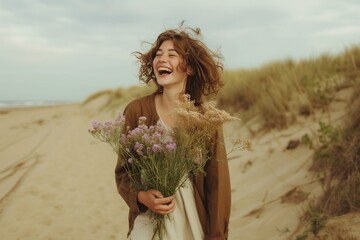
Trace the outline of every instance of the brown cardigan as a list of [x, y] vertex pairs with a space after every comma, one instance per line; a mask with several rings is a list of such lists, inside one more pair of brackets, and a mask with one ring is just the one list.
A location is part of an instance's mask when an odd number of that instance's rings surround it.
[[[214, 147], [213, 155], [210, 160], [206, 163], [205, 169], [206, 175], [202, 174], [198, 175], [193, 181], [195, 199], [197, 210], [205, 236], [205, 240], [220, 240], [227, 239], [230, 214], [231, 200], [231, 193], [229, 172], [223, 135], [220, 127], [216, 134], [216, 143]], [[117, 164], [115, 171], [115, 177], [118, 191], [129, 207], [129, 235], [133, 227], [134, 221], [138, 214], [147, 210], [146, 206], [143, 205], [137, 201], [138, 191], [130, 186], [129, 182], [129, 178], [124, 168], [122, 166], [119, 158]], [[126, 125], [133, 129], [137, 127], [138, 123], [138, 118], [142, 116], [147, 117], [147, 126], [155, 125], [159, 119], [155, 105], [155, 93], [150, 95], [137, 99], [128, 104], [124, 111], [126, 119]]]

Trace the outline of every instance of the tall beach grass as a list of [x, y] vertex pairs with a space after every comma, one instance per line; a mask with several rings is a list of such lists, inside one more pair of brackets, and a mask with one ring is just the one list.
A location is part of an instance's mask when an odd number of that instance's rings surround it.
[[325, 109], [331, 101], [335, 92], [343, 88], [356, 85], [360, 80], [360, 46], [354, 46], [347, 49], [341, 54], [334, 56], [326, 54], [316, 58], [298, 61], [288, 60], [273, 62], [256, 69], [224, 71], [224, 78], [226, 82], [224, 89], [220, 93], [217, 99], [220, 107], [225, 109], [231, 112], [240, 114], [241, 118], [246, 121], [258, 114], [263, 121], [264, 126], [268, 128], [283, 128], [294, 122], [299, 114], [304, 115], [311, 115], [315, 109]]

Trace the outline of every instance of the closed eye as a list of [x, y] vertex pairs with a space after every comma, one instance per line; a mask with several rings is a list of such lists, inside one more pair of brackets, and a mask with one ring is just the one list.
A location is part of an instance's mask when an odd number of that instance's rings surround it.
[[178, 56], [178, 54], [176, 50], [174, 49], [170, 49], [168, 53], [169, 56], [174, 57]]

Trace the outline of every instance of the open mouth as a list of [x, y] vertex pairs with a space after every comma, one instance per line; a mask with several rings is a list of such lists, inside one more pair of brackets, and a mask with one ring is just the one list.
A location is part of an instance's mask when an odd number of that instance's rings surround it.
[[170, 68], [164, 67], [160, 67], [159, 69], [158, 67], [158, 72], [160, 76], [166, 76], [172, 73], [172, 70]]

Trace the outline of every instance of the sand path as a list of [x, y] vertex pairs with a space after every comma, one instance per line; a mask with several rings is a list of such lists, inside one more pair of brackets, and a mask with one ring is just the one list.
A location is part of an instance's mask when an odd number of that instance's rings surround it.
[[[114, 113], [97, 113], [90, 107], [82, 107], [78, 105], [62, 105], [64, 106], [5, 110], [0, 110], [0, 239], [126, 239], [127, 225], [127, 207], [116, 191], [114, 179], [115, 155], [108, 146], [93, 139], [87, 132], [92, 119], [103, 120], [112, 119]], [[321, 187], [315, 177], [308, 170], [312, 161], [312, 150], [301, 144], [293, 149], [286, 149], [290, 140], [299, 140], [305, 134], [310, 134], [317, 129], [319, 120], [329, 120], [328, 114], [320, 114], [314, 119], [299, 119], [298, 123], [285, 130], [263, 132], [255, 119], [246, 125], [226, 124], [225, 131], [228, 150], [232, 145], [231, 141], [237, 138], [252, 140], [253, 151], [234, 152], [229, 155], [229, 159], [232, 188], [232, 211], [229, 240], [285, 239], [297, 226], [306, 200], [321, 193]], [[331, 120], [334, 124], [344, 116], [344, 105], [339, 104], [332, 108]]]
[[1, 197], [0, 204], [0, 222], [2, 239], [122, 239], [118, 236], [125, 236], [127, 229], [127, 208], [116, 192], [113, 174], [116, 156], [100, 143], [95, 142], [87, 132], [90, 120], [77, 105], [45, 108], [16, 110], [0, 115], [1, 136], [0, 147], [0, 180]]

